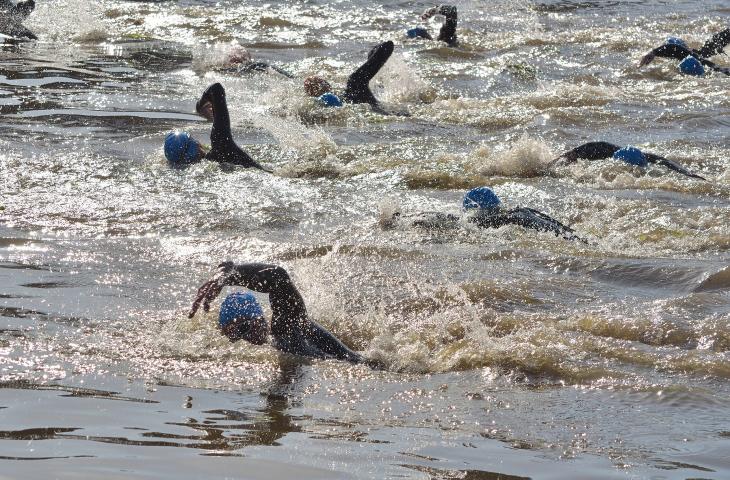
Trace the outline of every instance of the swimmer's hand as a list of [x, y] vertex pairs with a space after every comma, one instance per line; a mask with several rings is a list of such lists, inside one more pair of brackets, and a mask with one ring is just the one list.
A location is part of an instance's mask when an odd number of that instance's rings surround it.
[[656, 55], [653, 51], [651, 52], [650, 52], [641, 59], [639, 64], [639, 68], [640, 68], [647, 65], [653, 61], [656, 56]]
[[196, 109], [197, 113], [205, 118], [209, 121], [213, 121], [214, 117], [213, 104], [209, 101], [203, 101], [205, 102], [200, 102], [196, 105]]
[[421, 16], [421, 20], [425, 21], [439, 13], [439, 11], [440, 7], [438, 5], [437, 7], [433, 7], [425, 11]]
[[219, 267], [212, 279], [204, 283], [198, 290], [196, 297], [187, 318], [191, 318], [196, 314], [202, 302], [204, 312], [208, 312], [210, 308], [210, 302], [216, 298], [225, 286], [229, 284], [230, 275], [230, 271], [232, 267], [232, 263], [228, 262], [224, 262]]

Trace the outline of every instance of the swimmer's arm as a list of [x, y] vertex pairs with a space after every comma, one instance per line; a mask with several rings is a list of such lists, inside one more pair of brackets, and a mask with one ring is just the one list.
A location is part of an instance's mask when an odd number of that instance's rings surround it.
[[4, 1], [0, 2], [0, 8], [7, 10], [9, 15], [17, 17], [21, 19], [28, 17], [35, 7], [35, 0], [29, 0], [25, 2], [20, 2], [14, 5], [8, 0]]
[[698, 52], [701, 57], [706, 58], [714, 56], [724, 52], [724, 48], [730, 44], [730, 27], [713, 35]]
[[645, 156], [648, 162], [664, 166], [672, 170], [691, 178], [695, 178], [703, 180], [707, 180], [707, 179], [699, 175], [693, 173], [688, 170], [677, 163], [660, 156], [654, 154], [646, 153], [645, 152]]
[[425, 21], [432, 17], [436, 15], [442, 15], [448, 18], [453, 18], [455, 21], [457, 17], [457, 10], [455, 6], [447, 5], [441, 5], [427, 9], [421, 16], [421, 20]]
[[356, 363], [362, 363], [365, 361], [363, 357], [346, 346], [333, 334], [315, 322], [310, 321], [310, 327], [306, 330], [309, 341], [321, 351], [340, 360]]
[[225, 286], [235, 285], [244, 287], [254, 291], [268, 294], [272, 313], [271, 330], [273, 335], [290, 333], [295, 329], [302, 329], [308, 327], [310, 323], [302, 297], [291, 281], [287, 272], [281, 267], [273, 265], [256, 263], [238, 264], [231, 262], [225, 262], [220, 264], [216, 273], [212, 279], [201, 286], [188, 316], [193, 316], [202, 304], [203, 310], [209, 312], [210, 302], [217, 297]]
[[577, 240], [587, 244], [588, 242], [578, 236], [573, 229], [563, 224], [557, 220], [539, 211], [529, 208], [517, 208], [510, 211], [506, 214], [508, 216], [511, 223], [535, 230], [554, 233], [556, 236], [560, 236], [568, 240]]
[[457, 27], [457, 9], [455, 6], [443, 5], [439, 7], [438, 13], [445, 16], [445, 20], [440, 30], [437, 40], [445, 42], [450, 45], [454, 45], [457, 41], [456, 29]]
[[606, 142], [600, 141], [598, 142], [588, 142], [562, 154], [551, 163], [551, 166], [560, 161], [565, 164], [574, 163], [579, 159], [594, 160], [609, 158], [622, 147]]
[[384, 65], [388, 60], [392, 54], [394, 49], [394, 45], [392, 41], [387, 41], [373, 47], [369, 53], [367, 61], [353, 73], [351, 77], [355, 77], [366, 86]]
[[654, 49], [643, 57], [639, 63], [639, 67], [642, 67], [652, 62], [656, 57], [669, 58], [680, 60], [682, 60], [688, 56], [695, 56], [691, 50], [676, 44], [665, 44]]
[[208, 87], [196, 104], [196, 111], [203, 116], [213, 121], [210, 137], [211, 141], [211, 150], [206, 156], [209, 160], [228, 163], [249, 168], [255, 168], [269, 172], [271, 171], [263, 167], [244, 151], [234, 142], [231, 127], [224, 87], [219, 83], [215, 83]]

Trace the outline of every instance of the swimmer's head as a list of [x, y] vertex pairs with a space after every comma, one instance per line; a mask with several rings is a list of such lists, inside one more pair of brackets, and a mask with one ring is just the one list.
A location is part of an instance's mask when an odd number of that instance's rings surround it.
[[264, 317], [262, 308], [256, 299], [251, 293], [243, 292], [237, 292], [229, 295], [225, 298], [221, 305], [219, 316], [219, 326], [222, 332], [232, 341], [243, 339], [255, 344], [262, 344], [266, 341], [267, 333], [267, 323]]
[[318, 97], [318, 100], [326, 106], [329, 107], [342, 107], [342, 102], [334, 93], [328, 92]]
[[250, 54], [243, 46], [237, 45], [231, 48], [227, 55], [227, 60], [229, 64], [234, 64], [250, 62], [252, 58]]
[[676, 45], [680, 46], [684, 48], [688, 48], [687, 44], [681, 39], [677, 37], [668, 37], [665, 43], [665, 44], [670, 45]]
[[687, 75], [698, 76], [702, 76], [706, 73], [704, 67], [700, 61], [696, 58], [692, 56], [687, 56], [679, 65], [680, 71]]
[[201, 143], [196, 140], [187, 132], [177, 130], [168, 133], [165, 139], [164, 146], [164, 152], [167, 159], [172, 165], [183, 165], [195, 162], [203, 158], [205, 152]]
[[613, 155], [613, 159], [620, 160], [632, 165], [640, 167], [646, 167], [648, 163], [646, 157], [641, 150], [633, 146], [627, 146], [616, 151]]
[[305, 79], [304, 84], [304, 89], [307, 95], [311, 97], [320, 97], [326, 93], [331, 92], [332, 88], [328, 82], [321, 77], [317, 76], [310, 76]]
[[497, 196], [489, 187], [479, 187], [470, 190], [466, 193], [463, 199], [463, 209], [468, 211], [473, 210], [494, 210], [498, 209], [501, 203], [500, 199]]

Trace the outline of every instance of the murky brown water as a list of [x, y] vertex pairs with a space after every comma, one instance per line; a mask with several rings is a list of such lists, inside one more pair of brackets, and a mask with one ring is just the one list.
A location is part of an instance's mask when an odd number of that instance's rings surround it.
[[[701, 79], [683, 77], [665, 60], [637, 72], [638, 58], [669, 35], [680, 35], [693, 46], [729, 23], [730, 11], [723, 1], [693, 2], [459, 2], [461, 47], [409, 41], [401, 34], [429, 4], [402, 2], [385, 7], [363, 2], [88, 2], [42, 1], [27, 24], [42, 40], [0, 50], [0, 477], [17, 478], [292, 478], [727, 478], [730, 474], [730, 318], [728, 258], [730, 209], [730, 79], [719, 75]], [[184, 316], [197, 287], [222, 259], [284, 264], [303, 293], [311, 315], [359, 351], [386, 364], [385, 372], [334, 362], [303, 362], [264, 347], [227, 343], [215, 329], [215, 312], [189, 320]], [[257, 58], [282, 66], [300, 78], [318, 72], [341, 86], [375, 41], [396, 39], [396, 53], [375, 81], [378, 97], [412, 117], [383, 117], [360, 105], [326, 111], [304, 98], [299, 81], [268, 74], [241, 78], [210, 70], [235, 39]], [[589, 246], [519, 229], [435, 231], [381, 225], [392, 210], [458, 212], [465, 188], [492, 185], [507, 206], [532, 206], [572, 225], [591, 242]], [[275, 170], [274, 176], [202, 163], [183, 171], [168, 169], [160, 147], [165, 131], [179, 126], [205, 139], [210, 127], [191, 111], [200, 93], [215, 80], [226, 85], [236, 137], [252, 156]], [[591, 139], [635, 145], [666, 156], [711, 179], [700, 183], [654, 167], [644, 174], [613, 162], [582, 162], [545, 174], [545, 165], [560, 152]]]

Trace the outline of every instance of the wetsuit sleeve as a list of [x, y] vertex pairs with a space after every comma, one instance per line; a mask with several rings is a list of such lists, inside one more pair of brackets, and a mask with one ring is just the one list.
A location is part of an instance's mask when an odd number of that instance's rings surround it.
[[615, 152], [621, 149], [619, 146], [605, 142], [600, 141], [586, 143], [562, 154], [556, 161], [563, 159], [567, 163], [571, 163], [577, 161], [578, 159], [595, 160], [603, 159], [612, 157]]
[[295, 78], [292, 74], [274, 65], [269, 64], [264, 62], [247, 62], [238, 68], [237, 70], [239, 74], [244, 74], [256, 72], [266, 72], [269, 70], [277, 71], [276, 72], [289, 78]]
[[20, 2], [14, 5], [8, 0], [0, 0], [0, 10], [5, 10], [10, 16], [14, 16], [19, 19], [24, 19], [29, 16], [35, 7], [35, 0], [29, 0], [25, 2]]
[[517, 208], [504, 213], [506, 223], [515, 224], [527, 228], [539, 231], [550, 232], [569, 240], [578, 240], [584, 243], [588, 243], [576, 235], [574, 230], [551, 217], [534, 209], [528, 208]]
[[369, 52], [367, 61], [353, 73], [349, 76], [344, 97], [345, 100], [352, 103], [368, 103], [374, 106], [379, 105], [369, 87], [369, 83], [372, 79], [384, 65], [393, 53], [394, 45], [392, 41], [386, 41], [376, 46]]
[[225, 284], [243, 286], [251, 290], [268, 294], [272, 312], [271, 333], [274, 338], [285, 340], [281, 344], [289, 346], [288, 352], [305, 355], [309, 354], [306, 344], [314, 346], [316, 351], [314, 356], [319, 356], [320, 352], [328, 356], [347, 361], [356, 362], [363, 361], [362, 357], [348, 348], [332, 334], [321, 326], [308, 318], [304, 301], [284, 268], [274, 265], [254, 263], [250, 264], [241, 264], [225, 263], [220, 266], [228, 275]]
[[703, 58], [706, 58], [723, 53], [726, 46], [730, 44], [730, 27], [713, 35], [697, 53]]
[[435, 212], [430, 213], [423, 213], [409, 219], [412, 226], [422, 228], [433, 230], [449, 230], [458, 227], [459, 217], [454, 215]]
[[209, 160], [228, 163], [250, 168], [256, 168], [265, 170], [262, 166], [255, 161], [233, 141], [230, 120], [224, 89], [220, 83], [215, 83], [208, 87], [199, 100], [196, 105], [196, 110], [200, 111], [208, 101], [213, 107], [214, 120], [210, 136], [211, 144], [211, 149], [206, 156]]
[[438, 10], [438, 13], [444, 16], [445, 20], [440, 30], [437, 40], [446, 42], [447, 44], [452, 45], [457, 42], [456, 27], [457, 29], [457, 9], [455, 6], [445, 5], [441, 5]]
[[655, 56], [666, 58], [670, 58], [678, 60], [684, 60], [688, 56], [693, 56], [698, 57], [698, 55], [694, 52], [680, 45], [674, 44], [665, 44], [661, 46], [654, 49], [651, 53]]
[[689, 177], [703, 180], [707, 179], [691, 172], [677, 163], [660, 156], [654, 154], [646, 153], [645, 152], [645, 156], [648, 162], [664, 166], [674, 171]]

